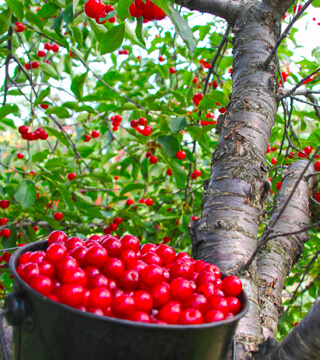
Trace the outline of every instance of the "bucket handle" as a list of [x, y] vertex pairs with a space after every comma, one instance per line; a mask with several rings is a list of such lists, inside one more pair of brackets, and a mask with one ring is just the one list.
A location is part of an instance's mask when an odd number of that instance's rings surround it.
[[4, 336], [3, 325], [3, 321], [4, 317], [10, 310], [9, 308], [5, 308], [0, 314], [0, 339], [2, 351], [4, 359], [5, 360], [9, 360], [9, 358], [6, 347]]

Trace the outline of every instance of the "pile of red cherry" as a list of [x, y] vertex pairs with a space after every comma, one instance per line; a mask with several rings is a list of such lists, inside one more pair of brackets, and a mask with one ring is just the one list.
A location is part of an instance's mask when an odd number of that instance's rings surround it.
[[237, 276], [227, 276], [222, 280], [220, 271], [218, 267], [199, 260], [194, 260], [185, 252], [176, 253], [173, 248], [164, 244], [158, 245], [148, 243], [141, 246], [138, 239], [131, 235], [125, 235], [120, 239], [110, 235], [93, 235], [85, 241], [77, 237], [68, 238], [62, 231], [55, 231], [49, 234], [47, 251], [26, 252], [19, 259], [16, 270], [19, 276], [35, 290], [53, 300], [86, 312], [90, 312], [98, 315], [148, 323], [189, 325], [215, 322], [234, 317], [240, 311], [242, 306], [238, 297], [242, 291], [242, 282]]
[[21, 135], [22, 139], [31, 141], [38, 140], [38, 139], [45, 140], [48, 138], [48, 134], [43, 128], [39, 128], [32, 132], [29, 132], [29, 130], [27, 126], [25, 125], [23, 125], [19, 127], [18, 130]]

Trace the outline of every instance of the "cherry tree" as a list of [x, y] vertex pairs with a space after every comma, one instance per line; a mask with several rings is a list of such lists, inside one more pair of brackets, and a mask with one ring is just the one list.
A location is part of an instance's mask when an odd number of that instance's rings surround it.
[[[5, 263], [9, 257], [7, 248], [46, 237], [51, 229], [62, 229], [80, 237], [99, 232], [120, 234], [127, 231], [147, 241], [169, 243], [177, 249], [192, 251], [194, 257], [217, 265], [226, 273], [239, 275], [250, 300], [249, 311], [239, 324], [236, 336], [236, 359], [317, 359], [319, 355], [319, 315], [317, 258], [320, 251], [317, 237], [319, 194], [317, 190], [319, 127], [320, 112], [317, 101], [320, 91], [313, 89], [319, 81], [319, 48], [315, 48], [310, 59], [303, 59], [290, 70], [292, 58], [299, 45], [295, 40], [296, 26], [312, 6], [320, 7], [318, 0], [297, 4], [290, 0], [200, 0], [156, 1], [151, 2], [119, 0], [104, 4], [99, 1], [47, 2], [42, 4], [10, 0], [1, 6], [1, 63], [4, 73], [0, 126], [5, 132], [1, 148], [2, 244]], [[12, 283], [4, 263], [1, 280], [5, 288], [10, 291]], [[286, 293], [290, 296], [282, 307], [284, 286], [294, 287]], [[170, 29], [162, 24], [169, 19], [175, 25]], [[207, 21], [193, 24], [197, 17]]]

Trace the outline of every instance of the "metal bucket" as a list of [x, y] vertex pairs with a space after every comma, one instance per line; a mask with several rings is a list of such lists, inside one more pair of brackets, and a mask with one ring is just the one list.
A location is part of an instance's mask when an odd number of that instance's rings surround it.
[[248, 299], [244, 291], [239, 297], [242, 304], [242, 311], [234, 317], [220, 322], [197, 325], [161, 325], [137, 322], [99, 316], [91, 313], [86, 313], [51, 300], [35, 291], [16, 274], [16, 269], [20, 256], [27, 251], [45, 250], [47, 246], [46, 240], [27, 245], [17, 250], [11, 258], [9, 266], [14, 278], [14, 288], [12, 293], [7, 297], [5, 305], [8, 310], [6, 317], [8, 322], [13, 325], [13, 360], [147, 360], [221, 360], [226, 359], [238, 322], [248, 309]]

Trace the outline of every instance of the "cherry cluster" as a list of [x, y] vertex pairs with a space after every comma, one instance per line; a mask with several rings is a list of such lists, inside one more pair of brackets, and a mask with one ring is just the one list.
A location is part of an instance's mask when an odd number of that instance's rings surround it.
[[8, 219], [5, 217], [1, 218], [0, 219], [0, 226], [7, 225], [8, 223]]
[[59, 45], [57, 44], [51, 44], [47, 42], [44, 45], [44, 49], [48, 51], [54, 51], [52, 52], [57, 53], [59, 50]]
[[97, 0], [89, 0], [85, 3], [84, 7], [84, 11], [86, 15], [90, 18], [93, 18], [99, 24], [103, 24], [107, 21], [111, 23], [113, 23], [116, 21], [115, 17], [112, 17], [107, 20], [103, 21], [99, 20], [102, 19], [106, 17], [108, 13], [109, 13], [115, 10], [114, 6], [110, 5], [104, 5], [103, 1]]
[[115, 131], [117, 131], [120, 123], [121, 123], [122, 119], [122, 116], [117, 114], [117, 115], [111, 117], [112, 124], [113, 126], [112, 130]]
[[211, 63], [206, 62], [204, 59], [201, 59], [200, 62], [202, 64], [203, 68], [209, 69], [211, 67]]
[[148, 323], [192, 325], [219, 321], [233, 317], [240, 312], [242, 306], [238, 297], [242, 291], [242, 282], [237, 276], [228, 276], [221, 280], [220, 268], [200, 260], [194, 260], [185, 252], [176, 253], [173, 248], [165, 244], [157, 245], [150, 243], [141, 246], [138, 239], [131, 235], [124, 235], [120, 240], [110, 235], [92, 235], [87, 241], [76, 237], [68, 238], [63, 231], [54, 231], [49, 236], [46, 251], [25, 252], [19, 259], [16, 270], [19, 276], [35, 290], [54, 301], [59, 302], [85, 312], [90, 312], [98, 315]]
[[[132, 128], [134, 128], [136, 131], [144, 136], [149, 136], [152, 132], [152, 127], [148, 125], [147, 124], [147, 119], [143, 117], [141, 117], [137, 120], [132, 120], [130, 124]], [[142, 128], [140, 128], [139, 125], [142, 126], [144, 127]]]
[[125, 49], [123, 50], [119, 50], [119, 55], [128, 55], [129, 54], [129, 50]]
[[156, 20], [161, 20], [165, 18], [166, 16], [162, 10], [162, 9], [157, 6], [150, 0], [146, 0], [146, 4], [141, 0], [135, 0], [129, 7], [129, 11], [130, 15], [136, 18], [143, 16], [143, 22], [146, 22]]
[[[153, 205], [153, 199], [151, 198], [147, 198], [149, 199], [140, 199], [139, 198], [138, 203], [142, 204], [146, 204], [149, 207]], [[134, 200], [132, 199], [127, 199], [126, 201], [126, 205], [129, 206], [133, 205], [134, 204]], [[133, 209], [137, 209], [137, 207], [133, 207]]]
[[195, 179], [201, 176], [202, 173], [201, 170], [197, 169], [198, 170], [194, 170], [191, 174], [191, 178], [194, 179]]
[[25, 63], [24, 65], [26, 70], [37, 69], [39, 66], [39, 62], [37, 61], [31, 61], [33, 62]]
[[214, 113], [209, 112], [206, 114], [206, 118], [211, 119], [213, 120], [202, 120], [200, 121], [201, 125], [205, 126], [213, 124], [216, 124], [217, 122], [215, 119], [214, 121], [215, 117]]
[[199, 106], [200, 101], [203, 99], [203, 94], [201, 93], [197, 94], [195, 94], [192, 99], [194, 104], [196, 105], [194, 106]]
[[111, 234], [111, 232], [113, 232], [117, 230], [118, 226], [122, 223], [123, 219], [121, 217], [118, 217], [114, 218], [113, 222], [109, 225], [103, 229], [104, 234]]
[[46, 140], [48, 137], [48, 133], [42, 128], [41, 127], [32, 132], [29, 132], [29, 130], [27, 126], [25, 125], [23, 125], [19, 127], [18, 130], [21, 135], [22, 139], [32, 141], [41, 139], [42, 140]]

